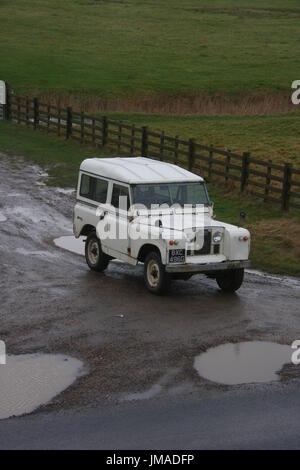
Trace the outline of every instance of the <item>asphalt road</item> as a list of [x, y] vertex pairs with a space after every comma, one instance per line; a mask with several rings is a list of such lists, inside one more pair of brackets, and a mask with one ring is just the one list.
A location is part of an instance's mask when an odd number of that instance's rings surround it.
[[36, 167], [23, 162], [21, 158], [10, 158], [0, 155], [0, 213], [8, 220], [0, 222], [0, 339], [5, 340], [8, 354], [41, 352], [67, 354], [84, 361], [86, 373], [65, 391], [30, 415], [0, 421], [0, 448], [98, 447], [113, 448], [191, 448], [298, 447], [299, 426], [297, 420], [300, 405], [297, 390], [300, 374], [300, 366], [285, 367], [280, 375], [280, 382], [262, 385], [225, 386], [210, 382], [198, 376], [193, 366], [195, 356], [210, 347], [229, 342], [260, 340], [289, 344], [300, 337], [300, 281], [247, 273], [244, 284], [237, 294], [225, 295], [217, 287], [215, 281], [197, 275], [187, 282], [175, 281], [169, 294], [161, 298], [153, 296], [145, 290], [141, 267], [134, 268], [118, 263], [111, 263], [106, 273], [98, 275], [89, 271], [82, 257], [56, 247], [53, 238], [72, 234], [72, 210], [75, 195], [44, 186], [45, 175]]
[[147, 449], [175, 449], [300, 449], [300, 405], [299, 386], [294, 386], [287, 390], [253, 390], [217, 398], [196, 399], [189, 397], [179, 401], [151, 400], [136, 404], [118, 405], [104, 409], [95, 409], [84, 411], [41, 413], [36, 415], [12, 419], [0, 422], [0, 448], [11, 449]]

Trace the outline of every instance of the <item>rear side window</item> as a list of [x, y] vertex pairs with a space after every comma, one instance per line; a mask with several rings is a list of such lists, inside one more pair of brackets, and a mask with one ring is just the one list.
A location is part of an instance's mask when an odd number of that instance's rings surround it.
[[[128, 187], [115, 184], [114, 183], [113, 188], [111, 202], [112, 206], [116, 208], [120, 208], [124, 210], [128, 210], [130, 206], [129, 190]], [[121, 197], [126, 197], [126, 200], [121, 199], [119, 202], [119, 199]]]
[[82, 174], [81, 178], [80, 191], [80, 196], [96, 201], [100, 203], [106, 203], [107, 197], [108, 181]]
[[108, 182], [106, 180], [96, 179], [95, 181], [94, 196], [94, 200], [101, 203], [106, 203], [107, 195]]

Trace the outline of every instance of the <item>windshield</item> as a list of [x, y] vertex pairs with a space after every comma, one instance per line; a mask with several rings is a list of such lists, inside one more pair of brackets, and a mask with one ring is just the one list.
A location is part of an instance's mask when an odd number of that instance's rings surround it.
[[132, 186], [133, 204], [142, 204], [150, 209], [152, 205], [159, 205], [166, 204], [170, 206], [176, 204], [181, 206], [188, 205], [197, 205], [199, 204], [208, 205], [210, 202], [205, 184], [201, 182], [190, 183], [186, 182], [187, 183], [174, 183], [152, 184], [141, 184]]

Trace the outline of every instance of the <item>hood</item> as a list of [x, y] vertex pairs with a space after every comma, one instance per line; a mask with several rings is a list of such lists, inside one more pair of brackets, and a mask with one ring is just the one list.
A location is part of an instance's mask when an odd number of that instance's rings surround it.
[[183, 231], [206, 227], [209, 226], [219, 226], [221, 224], [212, 219], [211, 216], [210, 211], [207, 209], [203, 211], [192, 210], [176, 211], [172, 211], [161, 212], [156, 214], [151, 212], [147, 215], [142, 214], [135, 217], [134, 222], [138, 224], [150, 226], [161, 227], [162, 229], [166, 229], [174, 231]]

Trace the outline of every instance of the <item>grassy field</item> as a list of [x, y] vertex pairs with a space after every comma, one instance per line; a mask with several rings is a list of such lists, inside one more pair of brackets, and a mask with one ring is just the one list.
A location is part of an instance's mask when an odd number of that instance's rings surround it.
[[300, 6], [298, 0], [184, 0], [122, 0], [42, 0], [1, 0], [0, 5], [1, 26], [0, 31], [1, 47], [0, 51], [1, 79], [6, 79], [19, 92], [52, 92], [66, 94], [73, 93], [102, 96], [138, 95], [145, 93], [171, 94], [224, 92], [228, 94], [247, 93], [283, 92], [290, 95], [290, 83], [299, 77], [299, 34]]
[[114, 119], [120, 119], [141, 126], [145, 125], [154, 130], [163, 130], [169, 135], [173, 136], [177, 135], [183, 138], [194, 138], [197, 142], [207, 145], [212, 144], [216, 147], [230, 150], [240, 153], [247, 151], [251, 152], [254, 157], [266, 160], [271, 159], [275, 162], [291, 162], [296, 166], [300, 167], [300, 141], [299, 137], [300, 121], [300, 115], [297, 111], [293, 113], [254, 116], [235, 116], [231, 115], [215, 116], [174, 116], [133, 113], [107, 113]]
[[[217, 218], [236, 224], [240, 223], [239, 214], [243, 209], [247, 215], [244, 225], [251, 230], [252, 236], [251, 260], [254, 267], [267, 270], [271, 272], [295, 275], [300, 276], [300, 214], [298, 210], [289, 214], [281, 212], [279, 208], [264, 204], [254, 198], [231, 193], [211, 185], [209, 189], [211, 197], [215, 204], [215, 211]], [[0, 121], [0, 150], [12, 155], [19, 155], [47, 169], [50, 176], [48, 181], [50, 185], [67, 187], [76, 185], [78, 168], [81, 161], [88, 156], [110, 155], [106, 150], [89, 148], [75, 143], [48, 136], [40, 131], [34, 131], [15, 124]]]

